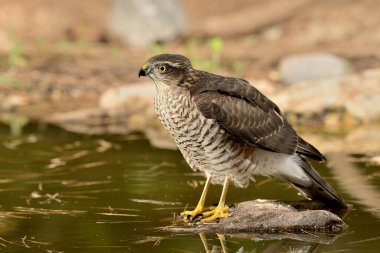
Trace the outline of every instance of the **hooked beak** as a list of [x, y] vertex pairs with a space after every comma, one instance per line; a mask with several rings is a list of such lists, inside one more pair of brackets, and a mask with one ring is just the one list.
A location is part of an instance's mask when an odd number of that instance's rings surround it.
[[148, 74], [149, 66], [150, 65], [146, 64], [139, 70], [138, 77], [140, 78], [142, 76], [146, 76]]

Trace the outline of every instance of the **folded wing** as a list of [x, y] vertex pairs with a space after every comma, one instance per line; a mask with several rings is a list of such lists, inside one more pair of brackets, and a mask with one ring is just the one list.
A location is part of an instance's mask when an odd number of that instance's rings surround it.
[[207, 80], [200, 79], [198, 85], [191, 90], [192, 97], [197, 107], [206, 118], [213, 119], [227, 132], [232, 136], [240, 141], [274, 152], [290, 154], [298, 153], [307, 157], [320, 161], [326, 159], [318, 150], [298, 136], [296, 132], [284, 117], [276, 104], [275, 104], [245, 80], [216, 76], [213, 82], [203, 83]]

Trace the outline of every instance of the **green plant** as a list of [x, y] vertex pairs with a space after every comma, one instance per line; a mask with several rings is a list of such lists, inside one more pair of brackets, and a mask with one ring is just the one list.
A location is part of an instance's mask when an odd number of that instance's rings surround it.
[[72, 47], [72, 43], [68, 40], [67, 39], [63, 39], [59, 41], [58, 45], [59, 49], [61, 52], [62, 53], [67, 53], [70, 49]]
[[9, 119], [8, 124], [10, 128], [10, 131], [11, 135], [15, 136], [19, 136], [22, 134], [23, 130], [24, 127], [28, 124], [29, 120], [27, 117], [23, 116], [15, 116], [17, 115], [13, 116]]
[[41, 35], [39, 35], [35, 40], [35, 44], [39, 54], [43, 54], [44, 53], [46, 48], [47, 48], [48, 44], [47, 38]]
[[211, 54], [211, 58], [198, 58], [194, 56], [194, 51], [199, 47], [199, 43], [197, 39], [193, 38], [191, 38], [187, 41], [186, 46], [186, 53], [187, 55], [191, 60], [194, 66], [203, 70], [211, 72], [214, 72], [219, 70], [221, 65], [220, 62], [222, 49], [223, 49], [224, 42], [222, 38], [218, 37], [211, 37], [213, 38], [209, 38], [206, 42], [206, 45], [208, 48]]
[[246, 66], [242, 63], [238, 61], [234, 61], [232, 64], [232, 69], [236, 74], [241, 75], [246, 71]]
[[122, 49], [118, 46], [116, 45], [112, 45], [108, 47], [108, 51], [113, 57], [114, 55], [114, 57], [119, 55], [122, 51]]
[[187, 40], [186, 45], [186, 55], [190, 58], [192, 58], [194, 54], [194, 50], [198, 47], [198, 43], [197, 39], [193, 38], [189, 38], [191, 39]]
[[0, 86], [5, 86], [13, 88], [19, 88], [23, 85], [22, 84], [21, 82], [17, 80], [12, 78], [5, 74], [1, 74], [0, 77]]
[[27, 60], [26, 59], [23, 55], [22, 48], [20, 41], [14, 38], [12, 41], [11, 49], [8, 55], [7, 60], [7, 64], [12, 67], [22, 67], [26, 65], [27, 64]]
[[151, 50], [153, 54], [153, 55], [162, 54], [165, 52], [165, 49], [162, 44], [158, 43], [155, 43], [151, 45]]
[[209, 39], [207, 43], [211, 51], [211, 55], [212, 65], [217, 69], [221, 68], [220, 67], [220, 58], [224, 43], [223, 39], [219, 37], [213, 37]]
[[84, 49], [88, 48], [90, 46], [90, 42], [88, 40], [84, 39], [79, 39], [75, 41], [75, 43], [79, 48]]

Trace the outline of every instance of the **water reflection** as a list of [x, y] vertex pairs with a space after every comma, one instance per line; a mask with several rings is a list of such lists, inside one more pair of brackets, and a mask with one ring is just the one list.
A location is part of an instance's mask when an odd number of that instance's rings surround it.
[[[207, 252], [290, 252], [335, 252], [348, 251], [357, 252], [364, 249], [368, 252], [376, 252], [380, 243], [379, 220], [379, 177], [373, 176], [379, 168], [374, 165], [365, 166], [361, 161], [352, 167], [343, 160], [352, 156], [329, 158], [340, 162], [330, 164], [332, 176], [324, 164], [316, 164], [317, 169], [338, 189], [349, 203], [358, 203], [353, 211], [345, 217], [345, 221], [350, 228], [340, 237], [315, 234], [296, 239], [290, 234], [274, 237], [259, 234], [255, 235], [228, 235], [204, 234], [204, 238], [197, 234], [174, 234], [159, 229], [171, 224], [175, 214], [181, 213], [188, 203], [196, 203], [205, 179], [199, 174], [191, 173], [179, 152], [157, 149], [150, 146], [143, 136], [135, 135], [127, 137], [113, 136], [90, 136], [73, 134], [48, 126], [30, 126], [18, 138], [10, 137], [7, 127], [0, 126], [0, 250], [8, 252]], [[278, 180], [263, 178], [245, 190], [232, 188], [228, 196], [228, 203], [237, 203], [255, 198], [293, 200], [301, 199], [294, 190]], [[216, 186], [210, 190], [209, 196], [210, 204], [218, 201], [220, 191], [220, 187]], [[335, 177], [340, 185], [335, 184]]]
[[[259, 252], [266, 253], [289, 252], [296, 253], [311, 253], [316, 252], [321, 244], [320, 243], [304, 241], [298, 241], [287, 239], [282, 240], [278, 240], [268, 245], [263, 250], [261, 247]], [[227, 247], [227, 241], [225, 235], [221, 234], [215, 234], [219, 242], [219, 245], [210, 245], [207, 240], [205, 233], [199, 233], [200, 240], [201, 240], [205, 250], [205, 252], [210, 253], [214, 252], [227, 253], [237, 252], [238, 253], [246, 253], [244, 252], [250, 253], [250, 252], [254, 253], [258, 252], [259, 248], [255, 248], [251, 250], [246, 250], [243, 246], [238, 249], [233, 251]], [[256, 237], [256, 241], [259, 239]], [[331, 239], [330, 243], [333, 241]]]
[[349, 194], [353, 197], [355, 202], [360, 204], [364, 206], [366, 210], [370, 211], [380, 219], [380, 193], [379, 191], [369, 177], [365, 175], [361, 172], [361, 168], [353, 162], [350, 156], [344, 153], [329, 153], [327, 156], [329, 162], [328, 164], [331, 169], [332, 167], [332, 173], [334, 174], [334, 178], [338, 181], [339, 185], [343, 188], [345, 192]]

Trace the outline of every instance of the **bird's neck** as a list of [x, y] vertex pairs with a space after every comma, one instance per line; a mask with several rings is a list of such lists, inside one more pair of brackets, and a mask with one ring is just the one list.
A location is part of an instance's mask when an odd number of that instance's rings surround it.
[[159, 82], [155, 82], [156, 85], [157, 95], [164, 96], [182, 96], [189, 93], [188, 90], [182, 87], [173, 87], [168, 85], [164, 83]]

